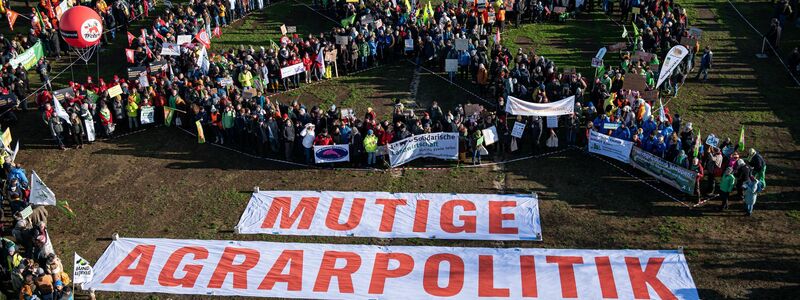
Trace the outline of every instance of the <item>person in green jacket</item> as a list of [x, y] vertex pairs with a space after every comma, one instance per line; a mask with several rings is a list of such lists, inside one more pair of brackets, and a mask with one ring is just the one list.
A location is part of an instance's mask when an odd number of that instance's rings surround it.
[[374, 165], [375, 161], [375, 158], [377, 147], [378, 138], [374, 135], [373, 130], [369, 129], [367, 135], [364, 139], [364, 147], [367, 154], [367, 165], [370, 166]]
[[728, 208], [728, 201], [730, 194], [735, 186], [736, 180], [735, 176], [731, 173], [733, 172], [732, 168], [728, 167], [724, 172], [721, 178], [720, 183], [720, 195], [722, 202], [722, 206], [719, 211], [723, 211]]
[[224, 144], [225, 137], [230, 141], [234, 141], [234, 132], [233, 128], [236, 115], [231, 106], [229, 105], [225, 107], [225, 111], [223, 112], [221, 117], [222, 119], [222, 125], [224, 133], [224, 136], [220, 144]]
[[139, 106], [135, 101], [133, 98], [129, 98], [128, 103], [125, 108], [126, 108], [128, 119], [129, 129], [132, 130], [136, 128], [138, 128], [139, 122], [139, 114], [138, 112]]

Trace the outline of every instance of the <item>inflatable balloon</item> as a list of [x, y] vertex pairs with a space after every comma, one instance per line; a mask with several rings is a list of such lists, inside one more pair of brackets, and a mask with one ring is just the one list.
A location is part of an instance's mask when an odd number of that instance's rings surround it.
[[95, 11], [88, 7], [84, 6], [75, 6], [63, 13], [60, 22], [59, 27], [62, 37], [70, 47], [81, 49], [92, 47], [98, 44], [103, 33], [103, 23], [101, 18]]

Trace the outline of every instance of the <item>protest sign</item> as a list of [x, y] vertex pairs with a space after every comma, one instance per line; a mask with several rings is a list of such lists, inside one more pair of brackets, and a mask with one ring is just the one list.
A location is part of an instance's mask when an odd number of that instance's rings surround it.
[[[535, 194], [514, 195], [422, 193], [352, 192], [320, 191], [261, 191], [253, 194], [236, 227], [236, 231], [241, 234], [267, 234], [317, 236], [346, 236], [392, 238], [456, 239], [481, 240], [524, 240], [541, 241], [541, 229], [539, 218], [537, 198]], [[470, 230], [455, 230], [450, 226], [455, 206], [470, 212], [470, 219], [462, 223]], [[347, 224], [340, 222], [343, 207], [348, 208]]]
[[694, 194], [695, 188], [695, 181], [697, 173], [684, 168], [641, 149], [634, 147], [631, 152], [630, 160], [630, 164], [634, 167], [683, 192], [690, 195]]
[[657, 90], [653, 90], [649, 91], [640, 91], [640, 97], [649, 102], [653, 103], [658, 100], [659, 95], [659, 91]]
[[94, 279], [83, 288], [98, 291], [183, 294], [201, 296], [236, 296], [319, 299], [480, 299], [517, 298], [558, 299], [570, 298], [593, 299], [611, 298], [630, 299], [669, 299], [698, 300], [699, 296], [685, 257], [681, 250], [590, 250], [545, 249], [362, 245], [209, 240], [143, 239], [119, 238], [111, 242], [94, 266]]
[[458, 157], [458, 133], [446, 132], [439, 132], [412, 136], [407, 138], [390, 144], [388, 148], [391, 167], [396, 167], [421, 157], [429, 157], [443, 159], [456, 160]]
[[66, 88], [60, 89], [53, 92], [53, 95], [57, 101], [62, 101], [67, 98], [73, 98], [77, 95], [76, 94], [72, 87], [68, 87]]
[[482, 134], [484, 138], [484, 145], [488, 146], [498, 141], [498, 136], [496, 126], [493, 126], [482, 130]]
[[297, 27], [295, 26], [286, 26], [286, 29], [287, 33], [296, 33], [297, 31]]
[[638, 91], [644, 91], [647, 87], [646, 78], [641, 75], [633, 73], [628, 73], [624, 78], [623, 85], [623, 89]]
[[127, 76], [129, 80], [135, 80], [139, 78], [141, 73], [145, 73], [147, 72], [147, 68], [142, 66], [143, 67], [131, 67], [127, 68]]
[[81, 284], [91, 282], [93, 278], [93, 269], [89, 262], [80, 256], [75, 252], [74, 257], [73, 283], [77, 284]]
[[285, 24], [282, 24], [280, 27], [281, 36], [282, 35], [286, 35], [288, 32], [287, 28]]
[[405, 51], [413, 51], [414, 49], [414, 42], [413, 40], [409, 38], [404, 40]]
[[141, 124], [144, 125], [154, 123], [154, 115], [155, 115], [153, 106], [144, 106], [142, 107], [141, 108], [140, 116]]
[[251, 99], [256, 96], [257, 93], [256, 90], [251, 88], [251, 89], [244, 90], [242, 93], [242, 98], [247, 100]]
[[526, 125], [526, 123], [522, 122], [515, 122], [512, 131], [511, 136], [516, 138], [520, 138], [523, 136]]
[[20, 212], [22, 219], [26, 219], [32, 215], [33, 213], [32, 205], [29, 205], [26, 207], [21, 211]]
[[574, 112], [574, 106], [575, 96], [571, 96], [558, 101], [547, 103], [535, 103], [522, 100], [512, 96], [509, 96], [506, 104], [505, 111], [512, 115], [529, 116], [557, 116], [571, 114]]
[[109, 97], [112, 98], [121, 95], [123, 92], [120, 85], [118, 84], [112, 87], [107, 90]]
[[558, 116], [547, 116], [546, 122], [547, 128], [557, 128], [558, 126]]
[[350, 108], [342, 108], [340, 112], [341, 118], [344, 119], [351, 118], [355, 118], [355, 113], [354, 109]]
[[375, 20], [374, 24], [375, 28], [381, 28], [383, 27], [383, 23], [382, 20], [378, 19], [380, 20]]
[[631, 13], [635, 15], [639, 15], [640, 13], [640, 9], [641, 11], [640, 7], [636, 6], [635, 6], [631, 8]]
[[625, 42], [620, 42], [612, 45], [608, 46], [608, 51], [619, 51], [627, 48], [627, 43]]
[[192, 42], [192, 35], [179, 35], [178, 34], [176, 43], [181, 46], [183, 46]]
[[465, 51], [468, 49], [468, 45], [469, 41], [468, 39], [456, 39], [455, 42], [455, 49], [459, 51]]
[[592, 58], [591, 65], [591, 66], [596, 68], [599, 67], [603, 66], [603, 59], [598, 58], [594, 57], [596, 58]]
[[298, 63], [293, 65], [281, 68], [280, 73], [281, 71], [281, 78], [284, 78], [305, 72], [305, 69], [302, 63]]
[[225, 77], [221, 78], [217, 78], [217, 82], [222, 86], [225, 87], [233, 85], [233, 79], [230, 77]]
[[162, 43], [162, 47], [161, 50], [160, 55], [165, 56], [179, 56], [180, 54], [180, 47], [178, 44], [174, 43], [168, 43], [164, 42], [166, 43]]
[[464, 112], [466, 116], [471, 116], [476, 114], [480, 114], [484, 109], [482, 105], [478, 104], [468, 104], [464, 105]]
[[595, 58], [597, 58], [601, 60], [603, 59], [607, 51], [607, 48], [605, 47], [601, 47], [596, 54]]
[[445, 71], [448, 72], [457, 72], [458, 70], [458, 59], [446, 59], [445, 62]]
[[703, 30], [700, 29], [696, 27], [693, 27], [689, 28], [689, 36], [695, 37], [696, 39], [700, 39], [702, 36]]
[[349, 153], [349, 145], [345, 144], [343, 145], [337, 145], [315, 146], [313, 148], [314, 153], [315, 163], [325, 163], [346, 162], [350, 160]]
[[608, 136], [594, 131], [590, 131], [590, 136], [588, 146], [589, 152], [594, 153], [613, 158], [626, 163], [630, 162], [630, 153], [633, 146], [632, 142]]
[[338, 50], [334, 49], [332, 49], [332, 50], [324, 52], [324, 60], [330, 62], [335, 62], [337, 59], [338, 54]]
[[150, 86], [148, 78], [146, 74], [147, 73], [141, 73], [138, 79], [139, 81], [139, 85], [141, 88], [145, 88]]
[[335, 36], [337, 46], [338, 45], [347, 45], [349, 42], [349, 36], [340, 35], [336, 35], [338, 36]]
[[652, 61], [652, 60], [655, 55], [655, 54], [643, 51], [636, 51], [632, 58], [630, 59], [635, 60], [637, 60], [643, 62], [648, 62]]
[[160, 73], [166, 71], [168, 66], [166, 62], [164, 61], [154, 61], [149, 64], [149, 73], [153, 75], [159, 74]]
[[697, 41], [697, 38], [690, 36], [683, 36], [685, 37], [681, 37], [680, 42], [681, 45], [683, 45], [688, 48], [693, 48]]
[[603, 123], [603, 129], [606, 130], [616, 130], [621, 124], [622, 123], [612, 122], [607, 122]]
[[86, 119], [85, 121], [84, 119], [84, 124], [86, 129], [87, 139], [87, 141], [91, 142], [95, 141], [96, 138], [95, 133], [95, 128], [93, 120]]
[[709, 134], [705, 142], [706, 144], [711, 146], [714, 147], [718, 147], [719, 142], [719, 138], [715, 135], [713, 134]]

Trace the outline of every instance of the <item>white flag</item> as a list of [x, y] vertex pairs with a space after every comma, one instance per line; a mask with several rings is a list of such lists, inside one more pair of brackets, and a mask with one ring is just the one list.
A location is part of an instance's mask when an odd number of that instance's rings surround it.
[[46, 185], [37, 174], [35, 171], [32, 171], [31, 184], [30, 203], [34, 205], [56, 205], [56, 199], [55, 195]]
[[669, 78], [674, 70], [680, 63], [683, 59], [683, 58], [687, 56], [689, 52], [683, 45], [677, 45], [672, 48], [667, 54], [663, 62], [658, 79], [657, 83], [655, 87], [657, 89], [665, 80]]
[[322, 74], [321, 77], [325, 78], [325, 71], [326, 65], [325, 67], [324, 52], [324, 48], [320, 48], [320, 50], [317, 56], [317, 61], [320, 65], [319, 68], [319, 72]]
[[206, 49], [203, 47], [201, 47], [200, 53], [198, 57], [196, 62], [203, 72], [203, 73], [207, 73], [209, 69], [210, 64]]
[[63, 119], [64, 121], [71, 125], [72, 125], [69, 116], [60, 103], [55, 97], [53, 97], [54, 107], [54, 109], [56, 113], [56, 115]]
[[19, 150], [19, 141], [17, 141], [15, 145], [15, 149], [14, 150], [11, 154], [10, 158], [11, 162], [14, 162], [16, 156]]
[[665, 113], [664, 106], [661, 99], [659, 97], [659, 106], [660, 104], [659, 113], [659, 121], [662, 122], [666, 121], [668, 120]]
[[92, 281], [94, 272], [93, 268], [89, 262], [80, 256], [76, 252], [74, 255], [74, 261], [73, 282], [77, 284], [87, 283]]

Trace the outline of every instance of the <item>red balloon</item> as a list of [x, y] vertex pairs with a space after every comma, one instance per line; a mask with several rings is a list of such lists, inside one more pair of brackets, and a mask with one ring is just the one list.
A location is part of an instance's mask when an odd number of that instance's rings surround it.
[[84, 6], [75, 6], [64, 12], [59, 23], [59, 27], [62, 37], [67, 44], [75, 48], [86, 48], [94, 46], [98, 44], [103, 33], [103, 22], [99, 15], [91, 8]]

